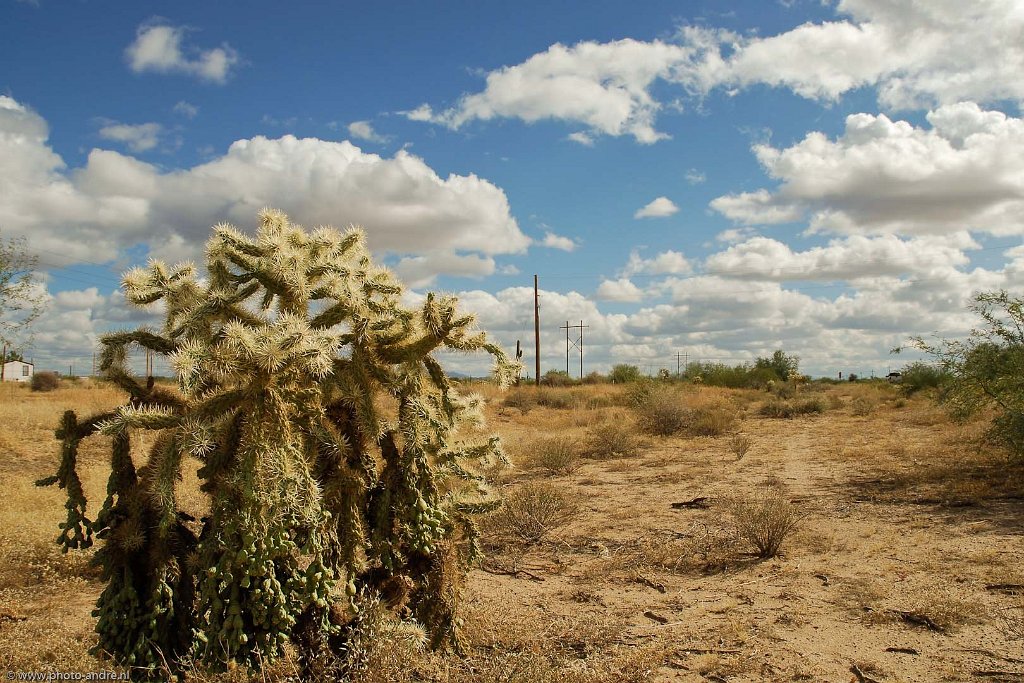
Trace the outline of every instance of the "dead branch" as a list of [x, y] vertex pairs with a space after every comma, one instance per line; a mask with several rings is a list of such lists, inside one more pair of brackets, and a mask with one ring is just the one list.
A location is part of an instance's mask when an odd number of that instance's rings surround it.
[[697, 497], [686, 501], [671, 503], [671, 507], [674, 509], [708, 509], [710, 505], [707, 497]]

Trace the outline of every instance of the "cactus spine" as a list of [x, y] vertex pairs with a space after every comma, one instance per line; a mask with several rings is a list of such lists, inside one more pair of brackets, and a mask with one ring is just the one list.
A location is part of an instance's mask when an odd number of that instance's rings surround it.
[[[435, 646], [458, 646], [456, 606], [459, 578], [478, 550], [472, 514], [495, 504], [475, 468], [503, 455], [498, 440], [469, 444], [458, 439], [459, 425], [479, 418], [479, 398], [457, 395], [432, 353], [440, 349], [489, 352], [499, 384], [507, 384], [519, 371], [456, 307], [456, 299], [428, 294], [417, 311], [401, 305], [402, 287], [389, 271], [372, 263], [362, 231], [322, 228], [308, 234], [279, 211], [264, 210], [255, 240], [226, 225], [216, 225], [207, 246], [207, 278], [201, 281], [190, 264], [169, 268], [158, 261], [127, 273], [122, 282], [128, 299], [137, 306], [163, 301], [167, 314], [163, 329], [107, 334], [100, 368], [130, 396], [123, 407], [80, 423], [72, 411], [65, 414], [56, 435], [63, 443], [60, 471], [39, 484], [57, 483], [68, 491], [68, 516], [58, 540], [66, 549], [88, 547], [95, 536], [104, 542], [96, 557], [107, 585], [97, 604], [99, 649], [123, 663], [153, 672], [191, 657], [218, 669], [232, 662], [254, 669], [274, 661], [292, 639], [308, 663], [344, 651], [345, 634], [363, 599], [384, 600], [399, 613], [422, 624]], [[98, 431], [114, 437], [108, 495], [94, 522], [85, 517], [86, 500], [75, 469], [77, 443]], [[178, 375], [178, 393], [138, 382], [127, 369], [127, 350], [134, 345], [167, 356]], [[209, 515], [197, 523], [179, 510], [174, 489], [187, 457], [203, 463], [198, 473], [209, 502]], [[141, 428], [159, 433], [146, 464], [136, 471], [129, 436]]]

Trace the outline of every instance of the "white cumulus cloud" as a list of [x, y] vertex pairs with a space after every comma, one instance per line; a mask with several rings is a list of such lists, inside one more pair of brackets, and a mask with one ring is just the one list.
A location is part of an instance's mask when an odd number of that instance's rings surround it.
[[350, 135], [354, 138], [376, 143], [383, 143], [389, 140], [388, 136], [383, 136], [377, 133], [369, 121], [362, 120], [350, 123], [347, 128]]
[[942, 106], [926, 115], [930, 127], [917, 127], [905, 121], [894, 121], [883, 115], [857, 114], [847, 117], [844, 133], [833, 140], [815, 131], [791, 147], [780, 149], [767, 145], [755, 145], [754, 152], [767, 174], [781, 184], [773, 191], [765, 189], [720, 197], [712, 201], [711, 207], [741, 224], [776, 223], [808, 219], [811, 231], [850, 234], [946, 234], [967, 230], [997, 234], [1019, 234], [1024, 232], [1024, 120], [964, 103]]
[[261, 207], [276, 206], [289, 213], [294, 220], [310, 227], [322, 224], [365, 226], [371, 249], [406, 256], [442, 253], [487, 256], [524, 252], [532, 241], [518, 228], [503, 190], [473, 174], [440, 177], [422, 159], [402, 150], [390, 158], [367, 153], [350, 143], [288, 136], [273, 139], [260, 136], [236, 141], [224, 154], [197, 166], [169, 171], [114, 151], [93, 149], [83, 167], [70, 170], [48, 144], [48, 126], [42, 117], [10, 97], [0, 96], [0, 223], [8, 233], [26, 235], [36, 248], [61, 252], [71, 259], [107, 261], [129, 246], [148, 243], [155, 256], [169, 259], [199, 254], [213, 224], [226, 220], [250, 230]]
[[485, 90], [462, 97], [455, 106], [437, 113], [426, 103], [405, 115], [412, 120], [434, 122], [456, 129], [472, 121], [514, 117], [529, 123], [547, 119], [581, 123], [588, 127], [587, 132], [570, 134], [570, 139], [583, 143], [598, 135], [632, 135], [639, 143], [649, 144], [668, 137], [654, 128], [655, 115], [661, 106], [649, 92], [654, 81], [668, 76], [673, 65], [686, 56], [688, 48], [658, 41], [650, 42], [624, 39], [608, 43], [585, 41], [572, 46], [557, 44], [517, 65], [503, 67], [487, 74]]
[[160, 143], [160, 137], [163, 132], [163, 127], [160, 123], [126, 124], [113, 122], [103, 126], [99, 131], [100, 137], [105, 139], [123, 143], [132, 151], [138, 153], [144, 152], [152, 149]]
[[672, 250], [661, 252], [649, 259], [644, 259], [637, 250], [633, 250], [630, 254], [628, 261], [620, 274], [624, 277], [640, 274], [651, 275], [684, 275], [692, 272], [692, 266], [683, 253]]
[[428, 103], [404, 114], [412, 120], [432, 122], [457, 129], [472, 121], [514, 118], [530, 123], [548, 119], [586, 126], [586, 130], [570, 134], [568, 138], [586, 145], [602, 135], [631, 137], [646, 145], [668, 137], [656, 129], [656, 118], [663, 108], [678, 109], [676, 96], [669, 108], [651, 93], [658, 83], [701, 99], [715, 89], [731, 93], [760, 84], [789, 90], [800, 96], [829, 103], [858, 88], [873, 88], [881, 105], [891, 109], [924, 109], [965, 101], [992, 103], [1007, 101], [1024, 102], [1024, 15], [1018, 0], [979, 0], [970, 3], [929, 0], [839, 0], [835, 19], [802, 25], [774, 35], [747, 34], [706, 26], [683, 26], [671, 40], [644, 41], [629, 39], [606, 42], [585, 41], [571, 46], [556, 43], [516, 64], [489, 71], [483, 90], [462, 96], [453, 106], [437, 111]]
[[660, 196], [638, 210], [634, 214], [634, 218], [650, 218], [671, 216], [680, 210], [671, 200], [664, 196]]
[[240, 62], [239, 54], [227, 44], [208, 49], [201, 49], [182, 45], [188, 29], [163, 23], [148, 22], [137, 28], [135, 40], [125, 49], [125, 57], [130, 69], [135, 72], [181, 73], [195, 76], [203, 80], [216, 83], [226, 83], [232, 69]]
[[577, 244], [573, 239], [550, 232], [546, 232], [544, 237], [540, 244], [545, 247], [557, 249], [569, 252], [573, 251], [577, 248]]
[[603, 280], [600, 284], [596, 291], [596, 298], [603, 300], [626, 302], [638, 302], [642, 300], [644, 295], [643, 290], [630, 281], [628, 278], [619, 278], [614, 280]]

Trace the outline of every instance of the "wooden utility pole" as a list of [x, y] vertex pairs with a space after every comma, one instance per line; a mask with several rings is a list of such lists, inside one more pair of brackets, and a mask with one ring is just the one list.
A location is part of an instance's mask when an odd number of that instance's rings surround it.
[[7, 360], [7, 344], [6, 341], [3, 345], [3, 354], [2, 363], [0, 363], [0, 382], [4, 381], [5, 375], [5, 367]]
[[538, 277], [535, 273], [534, 278], [534, 290], [535, 298], [534, 302], [535, 324], [535, 382], [536, 386], [540, 386], [541, 372], [540, 337]]

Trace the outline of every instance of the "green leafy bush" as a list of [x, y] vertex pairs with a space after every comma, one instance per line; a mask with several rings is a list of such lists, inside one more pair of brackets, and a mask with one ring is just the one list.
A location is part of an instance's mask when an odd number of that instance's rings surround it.
[[903, 392], [909, 396], [928, 389], [937, 389], [950, 379], [950, 375], [940, 365], [918, 361], [907, 365], [901, 370], [900, 385]]
[[776, 375], [778, 379], [784, 382], [798, 375], [799, 357], [788, 355], [781, 350], [776, 350], [771, 357], [767, 358], [759, 357], [755, 362], [755, 369], [769, 370]]
[[612, 368], [608, 375], [609, 381], [619, 384], [639, 381], [643, 377], [638, 366], [626, 364], [615, 364]]
[[912, 345], [933, 355], [937, 360], [939, 369], [950, 376], [941, 399], [956, 417], [965, 417], [991, 406], [997, 413], [989, 434], [1015, 457], [1024, 457], [1024, 299], [1011, 296], [1005, 291], [979, 293], [969, 308], [982, 319], [983, 326], [973, 330], [967, 339], [929, 343], [920, 338], [912, 339]]

